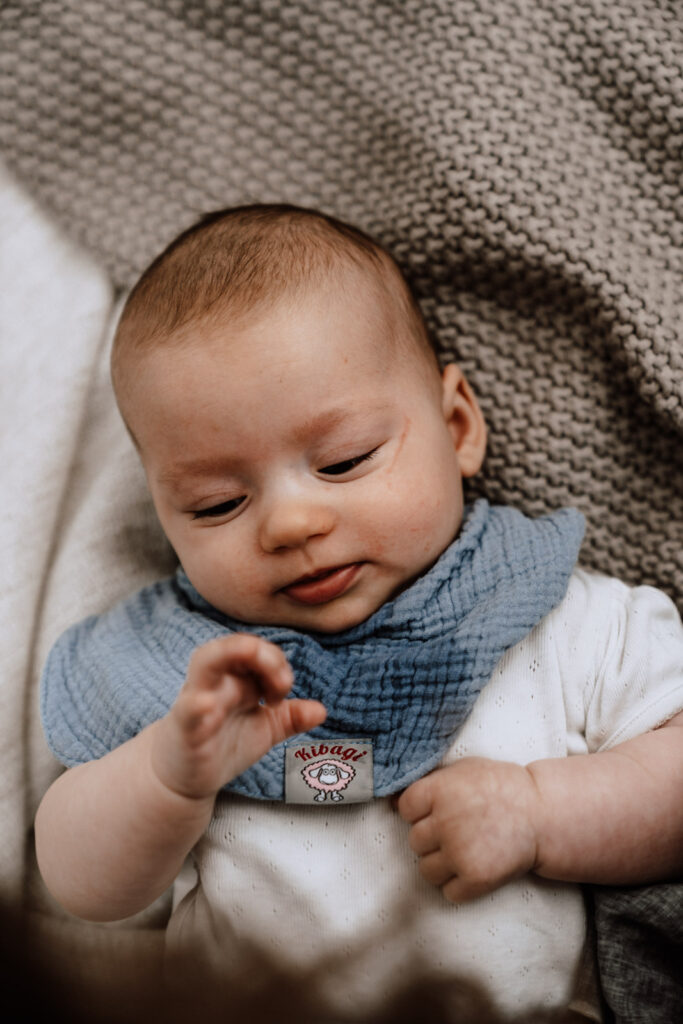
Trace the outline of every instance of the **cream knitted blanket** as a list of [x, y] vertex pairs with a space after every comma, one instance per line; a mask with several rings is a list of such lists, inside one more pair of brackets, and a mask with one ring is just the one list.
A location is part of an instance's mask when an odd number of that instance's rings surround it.
[[[481, 400], [491, 431], [486, 469], [470, 492], [534, 515], [570, 503], [588, 518], [583, 564], [683, 596], [683, 193], [683, 17], [679, 3], [655, 0], [251, 0], [235, 3], [204, 0], [51, 0], [38, 4], [7, 0], [0, 7], [0, 145], [14, 176], [59, 223], [22, 250], [28, 268], [46, 258], [59, 284], [53, 297], [40, 278], [25, 274], [21, 305], [11, 229], [21, 235], [36, 209], [23, 197], [5, 207], [3, 286], [14, 289], [4, 333], [3, 373], [13, 428], [6, 434], [17, 513], [0, 538], [9, 558], [6, 625], [22, 624], [7, 644], [2, 742], [13, 771], [3, 774], [3, 879], [11, 892], [21, 885], [25, 840], [36, 797], [54, 768], [34, 730], [34, 679], [47, 645], [68, 617], [96, 610], [169, 566], [169, 554], [156, 532], [125, 436], [115, 426], [103, 355], [112, 314], [108, 280], [123, 290], [162, 245], [203, 211], [238, 202], [275, 199], [315, 205], [358, 224], [391, 248], [413, 281], [440, 349], [461, 361]], [[65, 233], [92, 255], [103, 271], [75, 251], [64, 263]], [[29, 381], [31, 399], [22, 406], [16, 381]], [[19, 479], [36, 504], [19, 501]], [[73, 335], [72, 318], [88, 328]]]

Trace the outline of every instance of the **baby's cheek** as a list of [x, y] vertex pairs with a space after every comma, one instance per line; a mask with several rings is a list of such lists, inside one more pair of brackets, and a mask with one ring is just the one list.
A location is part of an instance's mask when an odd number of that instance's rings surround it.
[[388, 502], [376, 498], [372, 501], [368, 501], [361, 509], [355, 508], [346, 524], [351, 526], [357, 539], [362, 541], [371, 554], [378, 558], [382, 558], [391, 552], [396, 546], [397, 540], [404, 529], [403, 524], [405, 519], [401, 517], [397, 506], [392, 502]]
[[257, 589], [258, 579], [256, 571], [243, 564], [237, 556], [230, 557], [215, 546], [213, 550], [206, 548], [189, 556], [184, 567], [191, 581], [204, 598], [216, 607], [228, 614], [236, 614], [238, 602], [248, 598]]
[[449, 537], [457, 524], [457, 511], [450, 500], [441, 494], [434, 494], [421, 501], [416, 506], [411, 519], [410, 531], [417, 537], [421, 538], [424, 544], [425, 552], [441, 544]]

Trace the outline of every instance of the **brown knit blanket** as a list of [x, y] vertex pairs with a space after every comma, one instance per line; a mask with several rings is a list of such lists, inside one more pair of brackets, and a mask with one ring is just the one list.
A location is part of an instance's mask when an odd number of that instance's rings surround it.
[[683, 11], [678, 3], [656, 0], [393, 0], [245, 0], [235, 3], [170, 0], [55, 0], [38, 4], [7, 0], [0, 8], [0, 141], [8, 164], [38, 198], [124, 287], [170, 237], [203, 211], [243, 201], [280, 200], [316, 205], [359, 224], [392, 249], [413, 280], [440, 348], [460, 360], [479, 395], [491, 428], [490, 455], [474, 492], [536, 514], [569, 502], [589, 517], [582, 562], [627, 579], [659, 585], [680, 601], [683, 595], [683, 236]]

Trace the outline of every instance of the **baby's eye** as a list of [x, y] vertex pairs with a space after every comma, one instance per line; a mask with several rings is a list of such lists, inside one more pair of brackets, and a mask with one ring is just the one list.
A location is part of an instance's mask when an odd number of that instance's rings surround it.
[[192, 512], [193, 519], [214, 517], [218, 518], [229, 514], [237, 509], [243, 502], [246, 498], [242, 497], [231, 499], [209, 508]]
[[326, 475], [342, 475], [349, 472], [361, 463], [371, 460], [377, 451], [379, 446], [370, 451], [359, 456], [328, 466], [321, 468], [319, 472]]

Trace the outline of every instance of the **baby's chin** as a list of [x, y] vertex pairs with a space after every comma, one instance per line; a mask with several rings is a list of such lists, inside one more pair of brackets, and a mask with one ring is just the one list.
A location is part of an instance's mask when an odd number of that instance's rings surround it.
[[254, 626], [270, 626], [288, 628], [299, 632], [329, 634], [341, 633], [361, 624], [371, 617], [385, 602], [380, 600], [376, 602], [358, 601], [333, 601], [313, 607], [296, 607], [278, 612], [274, 611], [272, 615], [254, 616], [250, 621], [241, 616], [232, 616]]
[[353, 628], [370, 618], [381, 605], [367, 609], [357, 610], [342, 607], [334, 608], [331, 603], [323, 608], [310, 609], [303, 615], [282, 616], [286, 620], [274, 624], [288, 627], [303, 632], [315, 632], [325, 634], [337, 634]]

